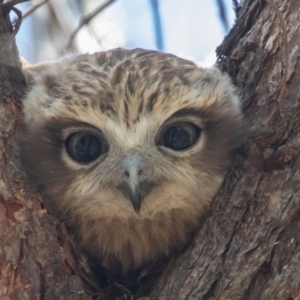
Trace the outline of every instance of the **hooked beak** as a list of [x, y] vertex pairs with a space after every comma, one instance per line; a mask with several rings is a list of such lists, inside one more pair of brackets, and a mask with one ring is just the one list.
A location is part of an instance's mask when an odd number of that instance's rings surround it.
[[145, 169], [147, 166], [146, 160], [143, 156], [138, 153], [133, 153], [127, 156], [122, 159], [120, 163], [121, 167], [121, 170], [124, 175], [124, 180], [120, 186], [121, 191], [126, 198], [130, 200], [136, 213], [139, 214], [142, 201], [145, 197], [151, 190], [154, 185], [143, 178]]
[[142, 194], [139, 188], [138, 182], [133, 182], [130, 180], [123, 182], [121, 189], [125, 197], [130, 200], [136, 213], [138, 214], [140, 212], [140, 208], [142, 200]]

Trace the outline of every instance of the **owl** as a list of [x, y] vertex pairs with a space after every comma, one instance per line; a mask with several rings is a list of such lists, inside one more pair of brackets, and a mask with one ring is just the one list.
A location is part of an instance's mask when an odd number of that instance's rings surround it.
[[29, 67], [23, 69], [28, 90], [23, 102], [24, 120], [26, 131], [20, 144], [22, 160], [31, 181], [41, 191], [44, 203], [49, 212], [59, 217], [75, 235], [77, 243], [90, 256], [96, 259], [107, 272], [116, 273], [123, 277], [151, 262], [155, 262], [183, 248], [200, 225], [203, 215], [220, 186], [230, 163], [232, 154], [241, 136], [242, 120], [239, 98], [229, 78], [218, 70], [201, 68], [192, 62], [169, 54], [143, 49], [125, 50], [119, 48], [105, 52], [68, 56], [57, 61]]

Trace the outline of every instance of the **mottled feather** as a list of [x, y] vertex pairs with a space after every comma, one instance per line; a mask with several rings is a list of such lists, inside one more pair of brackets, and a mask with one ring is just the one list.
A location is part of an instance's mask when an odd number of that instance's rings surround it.
[[[229, 78], [217, 69], [200, 68], [192, 62], [172, 55], [149, 50], [136, 49], [132, 50], [115, 49], [105, 52], [65, 57], [55, 62], [26, 68], [24, 72], [28, 87], [28, 92], [24, 104], [24, 118], [27, 132], [21, 143], [21, 152], [25, 167], [34, 183], [41, 188], [46, 207], [54, 214], [59, 215], [77, 235], [78, 243], [110, 272], [124, 276], [150, 262], [158, 260], [185, 246], [191, 235], [200, 227], [200, 220], [223, 180], [231, 159], [231, 151], [236, 145], [241, 134], [241, 114], [239, 100]], [[141, 203], [140, 212], [136, 213], [131, 202], [125, 197], [120, 188], [125, 175], [120, 170], [120, 160], [133, 153], [141, 154], [147, 166], [143, 169], [142, 179], [149, 184], [147, 194]], [[69, 157], [64, 144], [70, 134], [83, 129], [97, 132], [107, 143], [108, 152], [90, 164], [86, 165], [79, 164]], [[157, 143], [165, 127], [176, 121], [193, 123], [202, 129], [199, 141], [187, 151], [173, 151]], [[120, 270], [114, 270], [116, 265], [120, 266]]]

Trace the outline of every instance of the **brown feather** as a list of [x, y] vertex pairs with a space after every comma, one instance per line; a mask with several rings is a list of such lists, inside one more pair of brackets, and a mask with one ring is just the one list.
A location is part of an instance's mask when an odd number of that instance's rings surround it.
[[[241, 136], [242, 121], [238, 98], [229, 78], [216, 69], [204, 69], [196, 66], [193, 62], [168, 54], [139, 49], [129, 50], [115, 49], [107, 52], [67, 57], [55, 62], [25, 69], [24, 73], [30, 80], [30, 87], [24, 103], [24, 115], [27, 132], [21, 143], [21, 152], [24, 165], [33, 182], [41, 188], [47, 209], [66, 221], [67, 226], [76, 233], [79, 244], [111, 273], [123, 277], [147, 264], [158, 260], [185, 246], [193, 232], [199, 228], [201, 218], [221, 184], [231, 159], [231, 152]], [[150, 182], [151, 186], [141, 204], [140, 212], [136, 213], [133, 206], [120, 189], [124, 174], [120, 170], [120, 161], [132, 152], [142, 156], [146, 164], [141, 178], [146, 182]], [[68, 156], [64, 143], [70, 134], [82, 129], [97, 132], [107, 143], [108, 152], [88, 165], [78, 164]], [[176, 152], [157, 144], [166, 126], [176, 121], [193, 123], [201, 128], [201, 137], [189, 150]]]

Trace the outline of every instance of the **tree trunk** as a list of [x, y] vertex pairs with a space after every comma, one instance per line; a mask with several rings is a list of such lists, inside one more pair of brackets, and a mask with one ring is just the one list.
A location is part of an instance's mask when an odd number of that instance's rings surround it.
[[[151, 299], [204, 299], [254, 299], [272, 299], [285, 300], [300, 299], [300, 246], [298, 241], [300, 220], [300, 75], [298, 68], [300, 64], [300, 0], [275, 0], [269, 1], [249, 0], [244, 1], [236, 24], [217, 51], [219, 67], [230, 74], [240, 91], [248, 132], [242, 148], [236, 156], [234, 163], [211, 207], [211, 214], [207, 219], [194, 241], [184, 254], [180, 255], [172, 271], [166, 271], [156, 287], [162, 287], [162, 291], [157, 288], [152, 292]], [[285, 44], [285, 34], [287, 30], [288, 45]], [[280, 17], [285, 21], [280, 23]], [[287, 45], [289, 50], [285, 53]]]
[[23, 93], [24, 81], [17, 49], [14, 42], [8, 43], [13, 33], [13, 29], [8, 18], [8, 10], [6, 4], [0, 4], [0, 142], [0, 299], [7, 300], [43, 299], [47, 300], [66, 299], [93, 299], [84, 294], [83, 285], [80, 279], [72, 275], [70, 268], [64, 262], [63, 252], [58, 242], [58, 235], [56, 229], [58, 222], [55, 218], [49, 216], [41, 206], [38, 195], [28, 190], [24, 173], [20, 164], [17, 145], [17, 135], [22, 134], [21, 107], [20, 99]]
[[[238, 11], [237, 23], [217, 50], [219, 57], [218, 66], [230, 74], [240, 91], [248, 132], [241, 148], [237, 152], [233, 165], [211, 207], [211, 212], [193, 242], [164, 271], [148, 295], [152, 300], [161, 299], [195, 299], [199, 300], [218, 299], [267, 299], [300, 300], [300, 246], [298, 242], [298, 228], [300, 221], [300, 149], [300, 75], [296, 71], [300, 64], [300, 0], [244, 0]], [[72, 258], [67, 257], [71, 252], [59, 244], [58, 233], [64, 240], [63, 227], [58, 231], [59, 220], [48, 215], [41, 206], [38, 195], [28, 189], [25, 177], [19, 162], [17, 147], [17, 135], [22, 133], [20, 98], [23, 92], [23, 82], [16, 47], [13, 43], [4, 47], [0, 53], [0, 261], [0, 299], [42, 299], [46, 300], [67, 299], [93, 299], [84, 289], [82, 282], [73, 272]], [[6, 42], [12, 30], [4, 6], [0, 4], [0, 50]]]

